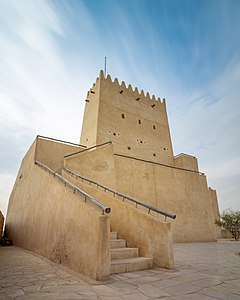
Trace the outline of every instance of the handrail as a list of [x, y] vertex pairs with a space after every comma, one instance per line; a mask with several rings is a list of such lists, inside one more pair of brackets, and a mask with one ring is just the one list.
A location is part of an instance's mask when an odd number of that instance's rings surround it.
[[156, 208], [143, 202], [132, 197], [126, 195], [122, 193], [116, 191], [110, 188], [95, 181], [91, 180], [76, 173], [63, 166], [63, 170], [70, 174], [74, 175], [76, 178], [80, 178], [93, 184], [97, 185], [97, 187], [101, 187], [102, 188], [106, 191], [106, 190], [113, 193], [115, 197], [115, 195], [117, 195], [123, 198], [123, 202], [125, 198], [126, 199], [131, 201], [135, 203], [137, 208], [137, 205], [140, 205], [148, 209], [148, 213], [150, 213], [150, 211], [153, 211], [160, 214], [164, 215], [166, 220], [166, 216], [167, 217], [174, 219], [176, 218], [176, 214], [173, 214], [169, 212]]
[[43, 164], [38, 161], [35, 161], [35, 164], [42, 168], [46, 170], [53, 175], [53, 176], [58, 178], [65, 183], [65, 187], [67, 185], [73, 189], [74, 193], [77, 191], [79, 193], [85, 197], [85, 201], [86, 203], [86, 198], [88, 199], [102, 210], [103, 214], [105, 213], [107, 214], [111, 212], [111, 208], [107, 206], [104, 205], [88, 194], [83, 191], [79, 188], [63, 177], [59, 174], [55, 172], [47, 166]]
[[92, 149], [97, 148], [101, 146], [107, 145], [108, 144], [112, 144], [112, 141], [107, 141], [109, 142], [103, 142], [105, 143], [94, 145], [96, 146], [89, 147], [89, 148], [78, 151], [64, 156], [64, 158], [68, 157], [84, 152]]
[[82, 147], [86, 148], [86, 146], [84, 145], [74, 143], [62, 140], [57, 139], [44, 136], [38, 135], [37, 134], [37, 138], [40, 138], [48, 140], [56, 141], [61, 143], [68, 144], [80, 147]]
[[139, 158], [125, 155], [116, 153], [113, 154], [116, 156], [132, 159], [145, 162], [154, 164], [162, 166], [169, 168], [185, 171], [190, 172], [196, 173], [200, 175], [206, 175], [202, 172], [196, 171], [184, 168], [173, 166], [157, 162], [152, 161]]

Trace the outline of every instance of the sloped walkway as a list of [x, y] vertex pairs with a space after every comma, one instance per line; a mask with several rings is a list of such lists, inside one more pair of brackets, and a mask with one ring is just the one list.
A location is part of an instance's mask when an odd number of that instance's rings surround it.
[[222, 241], [215, 243], [205, 243], [177, 244], [174, 246], [176, 270], [155, 269], [114, 275], [106, 282], [97, 282], [89, 278], [68, 269], [60, 265], [53, 263], [46, 259], [17, 247], [0, 247], [0, 299], [85, 299], [119, 300], [122, 299], [128, 300], [159, 299], [192, 299], [196, 300], [201, 299], [217, 299], [240, 300], [240, 256], [235, 254], [240, 252], [240, 242], [228, 241]]

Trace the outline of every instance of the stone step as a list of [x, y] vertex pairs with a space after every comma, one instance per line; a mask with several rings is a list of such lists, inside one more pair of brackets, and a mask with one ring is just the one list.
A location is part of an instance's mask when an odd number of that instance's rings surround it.
[[110, 239], [117, 239], [117, 232], [110, 232]]
[[139, 256], [139, 249], [137, 248], [130, 248], [126, 247], [124, 248], [115, 248], [110, 250], [111, 254], [111, 258], [112, 260], [117, 259], [121, 259], [137, 257]]
[[111, 274], [121, 273], [126, 272], [130, 272], [139, 270], [148, 269], [152, 268], [153, 264], [153, 262], [152, 258], [138, 257], [136, 258], [120, 259], [112, 260], [111, 263]]
[[124, 239], [110, 239], [110, 249], [117, 248], [122, 248], [126, 247], [126, 240]]

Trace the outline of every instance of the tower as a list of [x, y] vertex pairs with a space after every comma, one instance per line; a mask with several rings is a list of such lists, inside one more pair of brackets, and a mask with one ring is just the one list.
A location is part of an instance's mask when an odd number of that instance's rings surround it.
[[88, 92], [86, 102], [82, 129], [80, 143], [89, 147], [106, 142], [112, 141], [114, 145], [114, 152], [124, 155], [157, 162], [173, 165], [174, 161], [171, 138], [166, 110], [165, 99], [155, 98], [155, 96], [150, 97], [149, 93], [139, 92], [137, 88], [133, 90], [131, 85], [126, 87], [125, 82], [119, 83], [116, 78], [113, 82], [109, 75], [105, 78], [102, 70], [96, 81]]

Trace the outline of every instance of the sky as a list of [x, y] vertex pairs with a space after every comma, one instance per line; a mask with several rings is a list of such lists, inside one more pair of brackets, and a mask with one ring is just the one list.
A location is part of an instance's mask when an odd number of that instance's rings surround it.
[[37, 134], [77, 143], [79, 142], [86, 95], [104, 65], [104, 58], [107, 57], [107, 71], [111, 76], [151, 94], [166, 99], [170, 128], [175, 155], [184, 152], [198, 157], [199, 170], [207, 174], [208, 185], [217, 190], [220, 211], [230, 208], [240, 211], [240, 59], [240, 1], [236, 0], [92, 0], [0, 0], [0, 210], [6, 215], [8, 199], [22, 159]]

